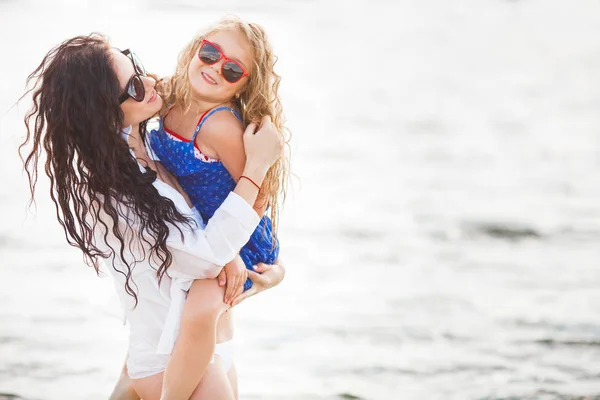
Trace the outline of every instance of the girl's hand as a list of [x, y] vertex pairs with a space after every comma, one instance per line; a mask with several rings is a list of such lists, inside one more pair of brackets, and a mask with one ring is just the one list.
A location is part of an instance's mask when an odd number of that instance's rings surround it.
[[248, 270], [248, 276], [253, 283], [253, 287], [234, 298], [231, 306], [235, 306], [244, 300], [257, 294], [263, 291], [271, 288], [279, 284], [283, 279], [285, 275], [285, 267], [278, 259], [275, 264], [270, 265], [262, 263], [257, 264], [254, 268], [255, 272]]
[[221, 286], [227, 285], [224, 296], [224, 302], [227, 304], [232, 305], [232, 300], [243, 292], [244, 285], [248, 277], [248, 271], [241, 257], [239, 255], [226, 265], [218, 276], [219, 284]]

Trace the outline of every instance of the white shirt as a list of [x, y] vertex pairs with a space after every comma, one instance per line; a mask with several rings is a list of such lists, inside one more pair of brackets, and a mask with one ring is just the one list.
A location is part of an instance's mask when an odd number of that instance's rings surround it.
[[[101, 214], [102, 221], [108, 225], [107, 245], [104, 239], [105, 230], [99, 223], [95, 233], [96, 244], [103, 252], [112, 253], [111, 246], [117, 254], [106, 260], [106, 265], [114, 279], [115, 286], [130, 327], [129, 351], [127, 363], [129, 375], [133, 380], [153, 375], [164, 370], [178, 333], [180, 320], [187, 291], [194, 279], [216, 278], [222, 267], [233, 259], [247, 242], [261, 219], [250, 205], [239, 196], [232, 192], [204, 227], [197, 211], [191, 209], [178, 191], [162, 181], [156, 180], [153, 184], [161, 195], [172, 200], [178, 210], [184, 215], [194, 219], [197, 225], [193, 227], [180, 226], [183, 236], [175, 226], [171, 226], [167, 242], [173, 260], [159, 286], [156, 270], [161, 263], [148, 258], [148, 245], [139, 239], [139, 224], [130, 209], [120, 203], [121, 216], [119, 222], [127, 245], [125, 256], [131, 266], [135, 259], [131, 280], [139, 301], [136, 308], [134, 298], [125, 292], [125, 277], [122, 272], [128, 271], [119, 254], [120, 244], [112, 232], [112, 219], [105, 214]], [[128, 244], [130, 237], [134, 241]]]

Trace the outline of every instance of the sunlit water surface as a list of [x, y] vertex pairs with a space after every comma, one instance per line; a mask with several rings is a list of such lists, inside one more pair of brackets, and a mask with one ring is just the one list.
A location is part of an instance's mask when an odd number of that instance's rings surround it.
[[0, 166], [3, 175], [0, 199], [0, 391], [32, 399], [107, 399], [125, 357], [127, 335], [110, 278], [97, 278], [75, 250], [66, 245], [42, 179], [36, 213], [26, 214], [27, 187], [15, 149], [24, 134], [21, 118], [28, 104], [4, 113], [22, 93], [26, 77], [50, 47], [70, 36], [98, 31], [108, 34], [116, 46], [134, 48], [148, 69], [165, 76], [173, 70], [178, 51], [196, 30], [229, 11], [265, 25], [279, 57], [278, 70], [283, 77], [282, 96], [293, 138], [293, 182], [279, 229], [288, 273], [281, 286], [238, 307], [237, 361], [242, 399], [476, 399], [491, 398], [548, 399], [600, 395], [600, 275], [598, 271], [600, 228], [599, 144], [600, 140], [600, 5], [595, 1], [521, 0], [293, 1], [222, 1], [209, 4], [192, 0], [86, 1], [1, 0], [0, 5], [0, 112]]

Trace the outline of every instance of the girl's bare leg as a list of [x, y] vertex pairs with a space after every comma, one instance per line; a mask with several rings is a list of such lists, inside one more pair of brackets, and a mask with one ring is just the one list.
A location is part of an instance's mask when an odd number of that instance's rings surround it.
[[135, 391], [131, 380], [128, 375], [127, 370], [126, 364], [124, 364], [121, 374], [117, 383], [110, 396], [109, 400], [140, 400], [140, 398]]
[[[219, 286], [216, 279], [205, 279], [203, 280], [195, 280], [191, 287], [184, 307], [179, 335], [168, 362], [164, 375], [161, 400], [188, 400], [199, 384], [213, 356], [215, 348], [217, 322], [220, 316], [229, 306], [223, 302], [224, 288]], [[218, 379], [204, 384], [212, 387], [222, 381]], [[231, 391], [230, 385], [226, 379], [226, 387]], [[209, 398], [216, 398], [212, 394]], [[142, 399], [147, 400], [143, 395]]]

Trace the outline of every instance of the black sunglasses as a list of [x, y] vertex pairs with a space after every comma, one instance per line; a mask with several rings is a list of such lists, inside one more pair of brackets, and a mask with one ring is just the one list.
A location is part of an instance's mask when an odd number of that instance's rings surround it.
[[120, 105], [124, 102], [130, 97], [134, 99], [135, 101], [140, 102], [145, 98], [145, 90], [143, 81], [141, 77], [146, 76], [146, 72], [141, 62], [135, 54], [128, 49], [120, 51], [131, 60], [134, 67], [134, 74], [128, 82], [126, 86], [126, 91], [119, 98]]

